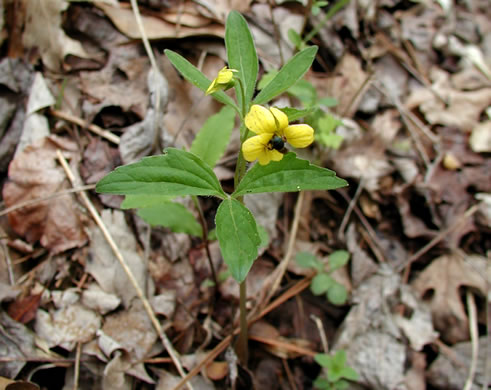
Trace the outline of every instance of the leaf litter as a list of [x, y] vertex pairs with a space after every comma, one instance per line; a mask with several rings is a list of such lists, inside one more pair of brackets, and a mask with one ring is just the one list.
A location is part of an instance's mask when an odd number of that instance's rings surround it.
[[[353, 1], [326, 22], [313, 42], [322, 47], [316, 63], [304, 78], [315, 87], [318, 97], [336, 97], [338, 105], [321, 111], [343, 121], [336, 131], [343, 139], [339, 150], [328, 150], [319, 143], [309, 153], [350, 181], [350, 189], [326, 194], [313, 193], [302, 198], [301, 216], [296, 216], [296, 195], [248, 196], [246, 200], [269, 235], [248, 279], [250, 311], [264, 306], [272, 275], [283, 275], [277, 297], [291, 297], [264, 315], [251, 333], [249, 371], [260, 388], [310, 389], [320, 369], [305, 350], [323, 352], [321, 339], [326, 335], [330, 352], [345, 349], [349, 364], [360, 374], [359, 385], [375, 389], [463, 388], [472, 364], [477, 365], [471, 389], [485, 386], [489, 327], [484, 310], [489, 303], [490, 151], [489, 106], [491, 102], [489, 30], [490, 11], [485, 1], [451, 4], [441, 1], [410, 3], [394, 0], [375, 3]], [[264, 72], [276, 68], [294, 53], [287, 29], [308, 33], [330, 8], [322, 8], [317, 17], [299, 3], [231, 2], [140, 2], [143, 23], [164, 74], [157, 82], [144, 53], [129, 2], [112, 1], [82, 4], [60, 0], [21, 2], [23, 12], [6, 24], [8, 11], [1, 12], [2, 37], [10, 55], [0, 60], [1, 114], [0, 168], [4, 173], [2, 192], [6, 217], [0, 218], [3, 241], [0, 268], [0, 375], [12, 379], [31, 379], [47, 388], [112, 389], [146, 388], [173, 389], [181, 380], [131, 284], [97, 226], [92, 223], [78, 196], [67, 192], [69, 183], [56, 155], [59, 149], [86, 184], [94, 184], [116, 166], [171, 147], [188, 148], [207, 117], [218, 112], [221, 106], [178, 77], [161, 52], [168, 47], [179, 50], [210, 77], [224, 66], [222, 39], [226, 14], [235, 8], [248, 15]], [[150, 227], [131, 210], [120, 211], [121, 198], [91, 195], [104, 221], [188, 371], [208, 357], [211, 350], [235, 329], [239, 290], [229, 276], [215, 242], [210, 243], [210, 253], [221, 282], [215, 292], [203, 241], [162, 227]], [[275, 271], [287, 252], [289, 240], [294, 240], [293, 253], [306, 250], [322, 260], [338, 248], [350, 251], [350, 263], [332, 275], [350, 291], [348, 303], [339, 307], [311, 294], [307, 287], [310, 273], [290, 262], [284, 275]], [[245, 379], [245, 370], [234, 363], [233, 354], [223, 352], [190, 381], [194, 389], [224, 389]], [[66, 120], [47, 115], [54, 107], [121, 136], [119, 147]], [[234, 137], [215, 169], [227, 187], [238, 142]], [[61, 386], [35, 373], [54, 369], [45, 363], [63, 364]], [[216, 204], [204, 197], [205, 220], [212, 229]], [[473, 294], [479, 312], [473, 317], [463, 295]], [[478, 339], [472, 339], [470, 327], [479, 328]], [[299, 218], [299, 231], [292, 235], [295, 218]], [[319, 329], [311, 318], [318, 318], [323, 326]]]

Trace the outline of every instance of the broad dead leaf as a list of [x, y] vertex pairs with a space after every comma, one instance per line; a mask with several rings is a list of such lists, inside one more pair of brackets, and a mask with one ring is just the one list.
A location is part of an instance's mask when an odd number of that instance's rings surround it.
[[[421, 297], [430, 296], [429, 301], [432, 311], [435, 327], [441, 334], [443, 339], [451, 343], [467, 340], [469, 336], [469, 326], [465, 308], [460, 295], [460, 288], [472, 288], [486, 296], [486, 259], [473, 255], [467, 256], [459, 251], [440, 257], [432, 261], [430, 265], [413, 281], [412, 285]], [[487, 280], [491, 280], [490, 274]]]
[[[9, 167], [9, 181], [3, 186], [3, 195], [6, 207], [10, 207], [16, 204], [52, 195], [68, 187], [66, 176], [63, 170], [57, 163], [56, 150], [59, 149], [75, 159], [77, 147], [74, 143], [66, 139], [55, 136], [51, 136], [40, 140], [34, 144], [27, 147], [12, 160]], [[55, 198], [34, 204], [12, 212], [8, 215], [10, 225], [15, 232], [25, 238], [28, 242], [33, 243], [40, 240], [41, 244], [53, 253], [58, 253], [85, 244], [86, 239], [81, 220], [81, 215], [78, 211], [73, 195], [64, 195]]]
[[54, 71], [59, 71], [66, 55], [70, 54], [87, 59], [89, 56], [80, 43], [72, 39], [66, 35], [61, 26], [62, 22], [62, 14], [68, 7], [69, 3], [65, 0], [24, 0], [24, 5], [26, 8], [26, 19], [23, 37], [23, 44], [28, 48], [37, 48], [41, 56], [45, 66]]

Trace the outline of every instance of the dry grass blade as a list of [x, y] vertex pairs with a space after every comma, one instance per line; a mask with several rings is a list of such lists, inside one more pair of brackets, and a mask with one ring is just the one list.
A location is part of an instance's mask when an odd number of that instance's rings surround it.
[[466, 295], [469, 315], [469, 327], [471, 339], [472, 355], [469, 371], [468, 377], [465, 384], [464, 390], [471, 390], [476, 372], [477, 366], [477, 362], [479, 354], [479, 334], [477, 320], [477, 310], [475, 300], [472, 292], [468, 291]]

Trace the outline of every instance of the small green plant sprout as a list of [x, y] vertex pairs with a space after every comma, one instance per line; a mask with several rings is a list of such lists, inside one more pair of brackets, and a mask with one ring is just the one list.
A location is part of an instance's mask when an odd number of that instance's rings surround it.
[[[193, 142], [189, 151], [168, 147], [162, 155], [146, 157], [135, 163], [119, 167], [97, 183], [96, 192], [126, 195], [124, 207], [139, 209], [139, 214], [152, 225], [162, 225], [178, 231], [202, 237], [206, 247], [209, 239], [207, 227], [198, 196], [215, 197], [220, 202], [215, 217], [215, 230], [222, 257], [232, 276], [240, 285], [240, 333], [236, 349], [242, 363], [247, 364], [246, 277], [258, 255], [258, 249], [268, 241], [252, 214], [242, 201], [245, 195], [272, 192], [296, 192], [306, 190], [329, 190], [346, 186], [348, 182], [336, 176], [335, 172], [298, 158], [289, 148], [306, 148], [314, 141], [314, 128], [308, 124], [290, 124], [306, 113], [293, 108], [277, 109], [270, 102], [301, 80], [314, 61], [318, 47], [307, 47], [291, 58], [256, 95], [256, 87], [259, 63], [253, 38], [246, 21], [239, 12], [231, 11], [226, 21], [225, 38], [228, 65], [221, 69], [215, 79], [211, 81], [197, 68], [178, 53], [165, 49], [165, 55], [184, 78], [206, 94], [225, 105], [221, 110], [207, 120]], [[233, 192], [225, 192], [213, 169], [225, 151], [238, 116], [240, 147], [237, 154]], [[174, 201], [176, 197], [192, 197], [200, 218], [200, 223], [195, 222], [189, 210]], [[207, 252], [214, 284], [220, 283]], [[235, 91], [234, 96], [224, 93], [229, 88]], [[248, 162], [259, 161], [248, 167]]]
[[315, 270], [316, 274], [312, 280], [310, 286], [311, 291], [315, 295], [319, 295], [326, 294], [326, 298], [332, 303], [336, 305], [342, 305], [346, 303], [347, 299], [347, 292], [345, 287], [334, 279], [331, 275], [335, 270], [343, 266], [348, 262], [350, 257], [349, 252], [342, 250], [337, 250], [328, 256], [328, 270], [325, 269], [324, 263], [315, 256], [307, 252], [301, 252], [297, 254], [296, 259], [297, 264], [303, 268], [310, 268]]
[[324, 354], [316, 354], [314, 357], [315, 361], [323, 368], [323, 372], [319, 376], [314, 382], [315, 388], [323, 390], [341, 390], [349, 388], [349, 381], [356, 381], [359, 377], [357, 372], [352, 368], [346, 365], [346, 352], [343, 350], [339, 350], [334, 355]]

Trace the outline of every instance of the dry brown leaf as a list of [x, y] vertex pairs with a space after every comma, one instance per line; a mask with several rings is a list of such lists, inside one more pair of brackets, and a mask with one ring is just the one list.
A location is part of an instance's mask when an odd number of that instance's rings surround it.
[[[3, 195], [6, 207], [10, 207], [18, 203], [54, 194], [67, 187], [66, 175], [63, 170], [57, 163], [56, 150], [59, 149], [75, 159], [77, 148], [76, 144], [63, 138], [51, 136], [38, 141], [32, 145], [27, 147], [12, 160], [9, 167], [9, 181], [3, 186]], [[53, 253], [58, 253], [85, 244], [86, 239], [81, 220], [81, 216], [77, 209], [73, 195], [64, 195], [11, 212], [8, 216], [10, 225], [15, 232], [24, 237], [28, 242], [33, 243], [40, 240], [41, 244]]]
[[[178, 38], [205, 35], [210, 35], [224, 38], [224, 26], [217, 24], [211, 24], [203, 27], [193, 28], [185, 26], [179, 26], [156, 17], [150, 16], [142, 15], [142, 20], [146, 34], [149, 39]], [[140, 39], [141, 35], [138, 27], [135, 21], [135, 17], [133, 11], [129, 8], [118, 7], [100, 2], [95, 5], [103, 10], [105, 14], [109, 17], [116, 27], [124, 34], [133, 39]]]
[[[441, 334], [443, 339], [451, 343], [467, 340], [469, 336], [469, 326], [465, 308], [460, 295], [460, 287], [473, 288], [480, 292], [483, 296], [487, 296], [486, 275], [486, 259], [475, 255], [466, 255], [460, 252], [455, 252], [440, 257], [432, 261], [430, 265], [413, 281], [412, 285], [421, 297], [431, 295], [430, 301], [435, 327]], [[490, 274], [487, 280], [491, 280]]]
[[470, 146], [474, 152], [481, 153], [485, 153], [483, 152], [490, 153], [491, 151], [491, 121], [487, 121], [477, 125], [472, 131], [469, 141]]
[[26, 8], [26, 18], [25, 27], [23, 35], [23, 44], [28, 48], [37, 48], [41, 56], [46, 67], [54, 71], [59, 71], [66, 55], [70, 54], [87, 59], [89, 56], [79, 42], [74, 40], [67, 36], [61, 27], [62, 21], [62, 14], [68, 7], [69, 3], [65, 0], [24, 0], [24, 5]]
[[351, 118], [356, 111], [361, 98], [358, 94], [360, 89], [367, 78], [367, 74], [362, 69], [360, 59], [350, 54], [345, 54], [337, 66], [336, 76], [331, 79], [327, 80], [327, 92], [329, 96], [337, 99], [339, 103], [336, 107], [337, 112]]
[[[409, 110], [418, 107], [425, 116], [426, 120], [431, 124], [439, 124], [453, 127], [457, 127], [464, 131], [469, 131], [477, 125], [479, 121], [481, 113], [491, 104], [491, 88], [483, 88], [473, 91], [464, 91], [458, 90], [451, 84], [448, 73], [438, 68], [431, 68], [432, 90], [422, 87], [413, 90], [406, 100], [406, 105]], [[444, 101], [439, 98], [440, 96]]]

